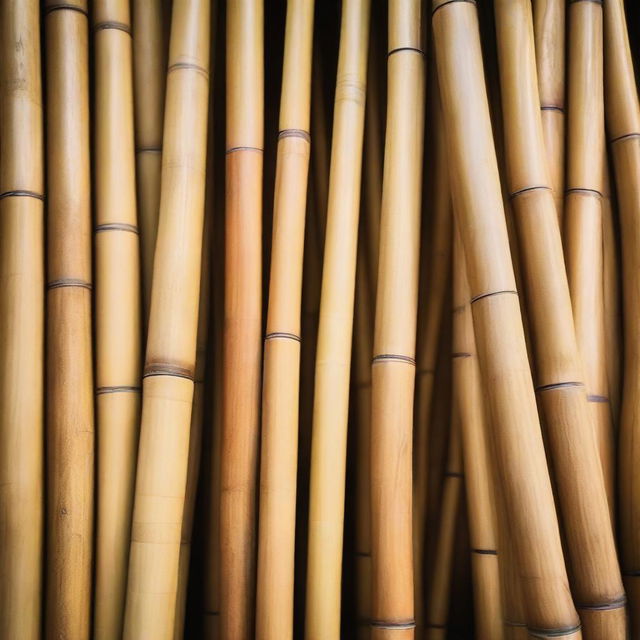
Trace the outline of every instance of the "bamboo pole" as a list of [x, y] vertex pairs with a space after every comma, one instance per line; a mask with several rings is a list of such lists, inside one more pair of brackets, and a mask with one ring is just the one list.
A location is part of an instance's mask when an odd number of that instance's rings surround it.
[[370, 11], [370, 0], [346, 0], [343, 4], [336, 86], [326, 229], [316, 361], [310, 476], [310, 492], [305, 633], [306, 640], [337, 640], [340, 636], [340, 608], [348, 409], [358, 224], [360, 200], [366, 85], [367, 51]]
[[287, 10], [274, 203], [273, 233], [267, 319], [264, 354], [262, 445], [260, 496], [260, 525], [258, 545], [258, 570], [256, 620], [256, 638], [262, 640], [287, 640], [293, 638], [293, 618], [297, 451], [299, 406], [300, 324], [305, 220], [310, 146], [309, 131], [314, 2], [309, 0], [295, 0], [287, 3]]
[[91, 296], [92, 280], [89, 136], [89, 109], [88, 22], [86, 1], [61, 6], [53, 1], [45, 4], [46, 19], [48, 214], [47, 237], [48, 250], [47, 291], [47, 471], [48, 486], [46, 638], [89, 638], [93, 544], [94, 437], [94, 419]]
[[262, 249], [263, 81], [263, 4], [261, 0], [233, 0], [227, 4], [227, 84], [226, 181], [225, 308], [223, 416], [221, 450], [220, 543], [221, 547], [220, 590], [221, 637], [225, 640], [246, 640], [253, 635], [255, 587], [256, 507], [256, 486], [258, 467], [262, 311]]
[[43, 170], [39, 3], [34, 0], [0, 3], [0, 215], [0, 360], [0, 509], [2, 524], [0, 530], [0, 637], [37, 640], [41, 631], [43, 516], [43, 481], [44, 273]]
[[134, 120], [132, 86], [132, 48], [129, 23], [129, 3], [125, 0], [98, 0], [93, 7], [96, 88], [95, 93], [95, 186], [96, 226], [95, 230], [96, 280], [96, 414], [98, 432], [97, 465], [97, 502], [94, 637], [98, 640], [122, 636], [139, 423], [141, 359], [140, 355], [139, 246], [135, 186]]
[[[602, 474], [594, 425], [583, 380], [582, 366], [574, 329], [569, 288], [563, 261], [562, 245], [551, 188], [549, 184], [542, 126], [538, 107], [532, 18], [529, 0], [494, 0], [504, 120], [507, 182], [519, 237], [524, 279], [527, 292], [527, 308], [532, 330], [537, 390], [545, 419], [546, 435], [552, 461], [571, 572], [573, 592], [586, 636], [590, 638], [622, 638], [626, 635], [624, 591], [618, 566], [604, 479]], [[568, 224], [576, 214], [569, 205], [567, 212]], [[601, 278], [589, 286], [602, 289]], [[573, 239], [568, 233], [567, 239], [570, 244]]]
[[145, 638], [173, 640], [180, 547], [189, 447], [189, 432], [193, 401], [204, 210], [209, 60], [210, 4], [207, 0], [174, 0], [168, 67], [160, 209], [145, 368], [143, 379], [143, 402], [125, 621], [123, 640]]
[[533, 390], [511, 260], [484, 82], [476, 3], [435, 0], [433, 18], [435, 49], [451, 169], [455, 173], [459, 204], [455, 212], [466, 256], [474, 324], [481, 370], [490, 404], [497, 463], [509, 521], [511, 526], [518, 570], [521, 580], [530, 634], [551, 634], [557, 637], [581, 638], [579, 619], [571, 600]]
[[637, 274], [640, 267], [640, 112], [624, 8], [623, 0], [608, 0], [604, 7], [606, 116], [609, 142], [613, 158], [620, 214], [622, 253], [624, 332], [624, 375], [618, 465], [621, 566], [629, 599], [631, 637], [640, 635], [640, 502], [637, 495], [639, 446], [637, 421], [640, 399], [640, 335], [637, 330], [640, 299]]
[[425, 66], [422, 45], [422, 5], [418, 0], [394, 0], [389, 6], [387, 125], [386, 130], [378, 279], [372, 372], [371, 481], [373, 586], [371, 640], [414, 638], [412, 516], [412, 441], [418, 278], [424, 115], [424, 86]]

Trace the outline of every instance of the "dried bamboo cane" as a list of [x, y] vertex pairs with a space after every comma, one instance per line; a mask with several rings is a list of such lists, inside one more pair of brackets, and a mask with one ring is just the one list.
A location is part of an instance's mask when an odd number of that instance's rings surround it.
[[565, 142], [565, 20], [566, 4], [564, 0], [533, 0], [533, 19], [538, 88], [539, 92], [541, 116], [549, 177], [561, 230], [562, 225], [564, 198]]
[[533, 390], [511, 260], [486, 95], [476, 7], [470, 2], [435, 0], [433, 18], [435, 49], [451, 169], [457, 175], [456, 186], [459, 202], [455, 212], [465, 252], [480, 365], [490, 405], [497, 464], [508, 517], [512, 530], [518, 572], [521, 578], [530, 635], [581, 638], [579, 619], [571, 600]]
[[[562, 245], [551, 188], [549, 184], [542, 126], [538, 104], [531, 6], [529, 0], [494, 0], [504, 119], [507, 183], [518, 232], [536, 366], [536, 387], [545, 418], [547, 440], [552, 461], [571, 569], [573, 592], [586, 636], [590, 638], [624, 638], [626, 634], [624, 591], [617, 562], [615, 544], [593, 422], [583, 380], [582, 367], [574, 329], [569, 288], [563, 261]], [[567, 211], [567, 223], [576, 215], [570, 205]], [[602, 286], [602, 278], [593, 284]]]
[[220, 561], [220, 619], [222, 640], [248, 640], [253, 634], [256, 539], [256, 486], [258, 467], [262, 310], [262, 246], [263, 88], [263, 2], [259, 0], [233, 0], [227, 3], [226, 203], [224, 378], [221, 452]]
[[269, 297], [264, 353], [262, 445], [261, 467], [256, 618], [256, 638], [260, 640], [287, 640], [293, 638], [294, 569], [300, 354], [300, 324], [305, 220], [310, 146], [310, 105], [314, 2], [309, 0], [293, 0], [287, 3], [282, 87], [277, 156]]
[[46, 2], [46, 20], [48, 208], [47, 363], [47, 456], [48, 497], [46, 638], [89, 639], [90, 623], [93, 535], [94, 445], [94, 413], [91, 304], [92, 277], [89, 138], [89, 112], [88, 19], [86, 2], [66, 3]]
[[372, 369], [371, 482], [373, 586], [371, 640], [414, 638], [414, 604], [412, 522], [412, 440], [418, 281], [423, 148], [425, 63], [422, 47], [422, 3], [418, 0], [394, 0], [389, 5], [387, 125], [386, 130], [378, 281]]
[[312, 97], [311, 124], [314, 143], [311, 150], [312, 154], [313, 189], [316, 200], [316, 241], [320, 256], [324, 251], [324, 241], [326, 232], [330, 161], [330, 133], [328, 129], [328, 120], [324, 92], [323, 58], [320, 54], [320, 47], [316, 47], [316, 54], [312, 68]]
[[603, 287], [602, 212], [604, 138], [602, 5], [586, 0], [572, 2], [569, 8], [569, 46], [567, 156], [567, 187], [565, 203], [565, 258], [571, 296], [578, 348], [583, 360], [589, 402], [593, 415], [611, 513], [615, 512], [613, 429], [608, 395], [605, 352]]
[[0, 187], [0, 344], [0, 521], [0, 576], [0, 637], [29, 640], [39, 639], [41, 629], [43, 517], [43, 468], [44, 286], [43, 159], [39, 3], [34, 0], [0, 3]]
[[141, 271], [144, 327], [148, 324], [151, 295], [151, 280], [153, 272], [153, 259], [155, 248], [160, 200], [160, 183], [162, 159], [162, 143], [166, 74], [167, 47], [165, 23], [166, 19], [164, 7], [166, 0], [132, 0], [133, 22], [133, 51], [136, 163], [137, 191], [140, 231]]
[[604, 6], [606, 115], [609, 140], [614, 163], [621, 226], [624, 315], [624, 375], [618, 465], [621, 564], [630, 603], [629, 607], [631, 636], [640, 636], [640, 509], [640, 502], [637, 495], [639, 446], [638, 429], [638, 416], [640, 401], [640, 335], [637, 330], [640, 307], [640, 289], [637, 275], [640, 268], [640, 111], [623, 2], [619, 0], [607, 0]]
[[337, 640], [340, 636], [340, 608], [349, 387], [360, 197], [366, 86], [367, 52], [371, 0], [346, 0], [343, 4], [336, 86], [326, 229], [316, 363], [310, 475], [310, 491], [305, 632], [306, 640]]
[[98, 437], [97, 442], [97, 502], [94, 637], [98, 640], [122, 636], [140, 413], [140, 380], [141, 370], [140, 337], [139, 240], [138, 236], [135, 183], [134, 121], [132, 87], [132, 48], [129, 21], [129, 2], [125, 0], [99, 0], [93, 7], [96, 88], [95, 93], [95, 161], [94, 166], [96, 202], [95, 252], [96, 256], [96, 400]]
[[145, 369], [139, 455], [132, 529], [124, 640], [146, 638], [173, 640], [181, 536], [189, 447], [189, 432], [193, 401], [204, 210], [209, 60], [210, 4], [208, 0], [174, 0], [167, 81], [161, 196]]

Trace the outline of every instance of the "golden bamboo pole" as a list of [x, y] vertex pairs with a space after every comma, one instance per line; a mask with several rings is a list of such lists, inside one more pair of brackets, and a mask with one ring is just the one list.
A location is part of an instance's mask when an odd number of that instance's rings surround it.
[[174, 0], [168, 66], [160, 210], [152, 289], [146, 359], [143, 381], [143, 403], [132, 532], [124, 634], [124, 640], [145, 638], [173, 640], [181, 536], [189, 449], [189, 436], [194, 386], [204, 208], [209, 70], [210, 2], [206, 0]]
[[335, 97], [331, 160], [316, 362], [310, 474], [310, 491], [305, 632], [306, 640], [337, 640], [340, 636], [340, 608], [349, 386], [360, 193], [366, 86], [367, 50], [369, 30], [370, 0], [347, 0], [343, 3]]
[[92, 284], [89, 133], [88, 19], [86, 2], [67, 3], [46, 2], [45, 7], [47, 106], [48, 223], [47, 316], [47, 469], [48, 486], [46, 638], [89, 638], [93, 544], [94, 437], [94, 418], [91, 295]]
[[160, 183], [162, 159], [162, 144], [166, 75], [167, 50], [166, 33], [166, 0], [131, 0], [133, 24], [133, 80], [135, 116], [135, 150], [137, 185], [137, 195], [140, 229], [141, 270], [144, 327], [148, 324], [151, 295], [151, 284], [160, 200]]
[[124, 612], [140, 408], [140, 299], [139, 242], [137, 225], [132, 78], [132, 48], [129, 21], [129, 2], [125, 0], [99, 0], [93, 6], [95, 63], [95, 180], [96, 226], [95, 231], [96, 279], [96, 403], [98, 435], [97, 462], [97, 503], [94, 638], [98, 640], [121, 636]]
[[418, 283], [424, 114], [424, 97], [425, 65], [422, 47], [422, 8], [420, 0], [393, 0], [389, 5], [387, 121], [386, 130], [378, 279], [372, 372], [371, 477], [372, 577], [372, 640], [414, 638], [414, 603], [412, 525], [412, 440]]
[[602, 208], [604, 141], [603, 80], [603, 47], [602, 4], [584, 0], [571, 3], [569, 10], [569, 48], [567, 146], [567, 188], [565, 202], [565, 260], [571, 295], [578, 348], [583, 361], [589, 402], [593, 416], [612, 518], [615, 511], [613, 430], [606, 372], [603, 287]]
[[566, 4], [565, 0], [534, 0], [532, 4], [533, 8], [533, 22], [537, 71], [537, 80], [540, 102], [540, 108], [550, 185], [555, 203], [559, 222], [562, 230], [564, 195], [565, 145], [565, 21]]
[[305, 220], [310, 146], [310, 105], [314, 2], [310, 0], [291, 0], [287, 5], [275, 189], [269, 296], [264, 353], [262, 444], [260, 495], [256, 620], [256, 638], [260, 640], [287, 640], [293, 638], [294, 568], [300, 355], [300, 324]]
[[0, 509], [2, 524], [0, 531], [0, 637], [37, 640], [41, 631], [43, 516], [43, 468], [44, 291], [43, 150], [39, 3], [34, 0], [0, 3], [0, 180], [0, 319], [0, 490]]
[[637, 524], [640, 518], [640, 502], [637, 495], [637, 462], [640, 455], [637, 418], [640, 400], [640, 335], [637, 330], [640, 298], [637, 275], [640, 264], [640, 110], [627, 29], [623, 0], [607, 0], [604, 9], [606, 117], [609, 142], [613, 158], [620, 214], [624, 311], [624, 372], [618, 462], [620, 536], [621, 565], [629, 600], [631, 637], [640, 635], [640, 529]]
[[[571, 303], [552, 191], [549, 182], [537, 91], [531, 4], [528, 0], [494, 0], [500, 68], [508, 188], [519, 236], [524, 280], [527, 292], [527, 308], [532, 330], [537, 390], [545, 419], [547, 441], [553, 465], [559, 504], [567, 542], [566, 549], [570, 560], [573, 592], [586, 636], [592, 638], [622, 638], [626, 635], [624, 591], [618, 566], [604, 478], [602, 474], [594, 425], [583, 380], [582, 364], [574, 330]], [[570, 205], [566, 211], [569, 224], [578, 213]], [[602, 289], [602, 278], [589, 286]], [[583, 562], [586, 554], [591, 560]]]
[[324, 91], [324, 69], [323, 58], [320, 52], [320, 47], [316, 47], [316, 53], [312, 67], [312, 89], [311, 130], [314, 142], [312, 149], [312, 164], [313, 188], [316, 204], [316, 237], [315, 241], [318, 246], [319, 255], [323, 255], [326, 230], [329, 182], [330, 158], [331, 151]]
[[529, 631], [533, 635], [542, 633], [567, 638], [581, 638], [579, 619], [571, 600], [534, 395], [511, 259], [484, 81], [476, 3], [436, 0], [433, 4], [433, 21], [435, 48], [451, 171], [456, 174], [456, 189], [459, 200], [455, 212], [465, 252], [479, 360], [491, 410], [497, 465], [512, 533], [518, 572], [521, 578]]
[[227, 5], [227, 70], [226, 185], [225, 306], [223, 418], [221, 447], [220, 566], [220, 619], [222, 640], [246, 640], [253, 635], [255, 588], [256, 505], [256, 487], [258, 468], [262, 311], [262, 195], [263, 139], [263, 2], [259, 0], [231, 0]]

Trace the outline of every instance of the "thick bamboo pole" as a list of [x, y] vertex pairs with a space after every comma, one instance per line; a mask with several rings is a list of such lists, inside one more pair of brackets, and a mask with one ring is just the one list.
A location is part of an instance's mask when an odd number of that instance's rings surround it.
[[415, 344], [416, 334], [423, 147], [425, 62], [422, 47], [422, 3], [418, 0], [393, 0], [389, 7], [387, 123], [386, 130], [378, 279], [372, 372], [371, 479], [372, 541], [372, 640], [414, 638], [414, 601], [412, 527], [412, 470], [413, 404], [415, 373]]
[[3, 638], [38, 639], [41, 631], [43, 516], [43, 473], [44, 286], [43, 159], [39, 3], [35, 0], [0, 2], [0, 194], [0, 383], [0, 537], [0, 634]]
[[173, 640], [182, 521], [186, 485], [190, 427], [194, 386], [205, 188], [209, 59], [210, 5], [209, 0], [174, 0], [168, 67], [160, 209], [145, 368], [143, 380], [143, 404], [132, 533], [124, 635], [124, 640], [147, 638], [157, 640]]
[[100, 0], [93, 5], [95, 63], [95, 161], [94, 165], [96, 221], [95, 235], [96, 275], [96, 399], [98, 437], [97, 442], [97, 504], [94, 637], [98, 640], [122, 636], [140, 411], [140, 334], [139, 241], [137, 224], [132, 81], [132, 48], [129, 21], [129, 2], [125, 0]]
[[562, 228], [564, 197], [565, 145], [565, 21], [566, 5], [565, 0], [534, 0], [532, 4], [536, 63], [541, 115], [550, 185], [555, 203], [559, 222]]
[[47, 490], [48, 501], [46, 637], [88, 639], [90, 635], [91, 584], [93, 547], [94, 425], [91, 295], [92, 284], [89, 134], [89, 109], [88, 22], [86, 1], [63, 5], [48, 1], [45, 6], [46, 23], [48, 211], [47, 328]]
[[[619, 570], [594, 425], [583, 380], [582, 364], [574, 330], [571, 303], [552, 191], [549, 184], [542, 125], [538, 105], [531, 6], [528, 0], [494, 0], [500, 68], [508, 187], [518, 233], [535, 360], [536, 386], [545, 419], [547, 440], [552, 461], [571, 572], [573, 592], [587, 638], [624, 638], [626, 634], [624, 591]], [[567, 223], [577, 214], [570, 205], [567, 212]], [[602, 276], [589, 286], [602, 290]]]
[[324, 253], [324, 241], [326, 232], [330, 161], [330, 135], [324, 91], [325, 87], [324, 78], [324, 62], [318, 45], [312, 68], [312, 96], [311, 127], [314, 143], [312, 147], [312, 158], [313, 192], [315, 196], [316, 208], [316, 237], [315, 241], [320, 255]]
[[279, 126], [268, 308], [264, 353], [262, 436], [256, 620], [256, 638], [260, 640], [290, 640], [293, 636], [294, 559], [295, 543], [297, 454], [299, 415], [300, 328], [304, 237], [310, 146], [310, 105], [314, 2], [310, 0], [294, 0], [287, 3], [282, 89]]
[[537, 412], [509, 249], [500, 184], [491, 130], [480, 48], [477, 9], [472, 2], [435, 0], [433, 18], [435, 49], [451, 169], [457, 175], [456, 188], [459, 199], [456, 215], [465, 252], [479, 359], [491, 411], [498, 471], [512, 533], [518, 570], [521, 579], [530, 633], [576, 638], [581, 637], [579, 619], [571, 600]]
[[607, 0], [604, 8], [606, 116], [609, 141], [613, 158], [620, 214], [622, 253], [624, 332], [624, 375], [618, 461], [620, 536], [621, 564], [629, 599], [631, 637], [640, 635], [640, 497], [637, 492], [640, 445], [638, 434], [638, 417], [640, 410], [640, 334], [637, 329], [640, 309], [640, 288], [637, 276], [640, 265], [640, 111], [627, 29], [623, 0]]
[[221, 549], [220, 582], [220, 612], [221, 636], [223, 640], [248, 640], [253, 634], [255, 587], [256, 523], [256, 490], [258, 462], [262, 315], [262, 178], [263, 156], [263, 0], [231, 0], [227, 5], [226, 198], [224, 379], [221, 454], [220, 541]]
[[613, 428], [608, 395], [604, 325], [602, 223], [603, 160], [604, 154], [603, 49], [602, 4], [585, 0], [572, 2], [569, 8], [569, 48], [567, 146], [567, 187], [565, 203], [565, 260], [571, 295], [577, 342], [584, 366], [588, 398], [593, 415], [611, 513], [615, 513]]
[[326, 229], [316, 361], [310, 478], [310, 492], [305, 633], [306, 640], [337, 640], [340, 636], [340, 608], [349, 386], [361, 179], [370, 6], [370, 0], [347, 0], [343, 3], [336, 87]]

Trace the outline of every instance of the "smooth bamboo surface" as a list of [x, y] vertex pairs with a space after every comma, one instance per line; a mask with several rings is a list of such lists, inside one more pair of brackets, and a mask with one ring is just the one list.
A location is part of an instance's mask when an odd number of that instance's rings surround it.
[[90, 635], [94, 508], [94, 416], [91, 295], [92, 287], [89, 128], [89, 46], [87, 4], [81, 1], [71, 7], [48, 2], [45, 7], [47, 106], [47, 258], [47, 513], [46, 637], [88, 639]]
[[436, 0], [433, 5], [434, 41], [451, 170], [456, 176], [457, 205], [455, 210], [466, 258], [479, 361], [489, 403], [497, 467], [513, 538], [517, 569], [522, 585], [529, 634], [552, 634], [556, 637], [581, 638], [580, 623], [571, 599], [536, 406], [509, 248], [485, 86], [475, 3]]
[[168, 66], [160, 208], [143, 387], [143, 402], [131, 545], [124, 634], [124, 640], [173, 640], [182, 524], [186, 485], [195, 372], [204, 209], [209, 68], [210, 4], [207, 0], [174, 0]]
[[44, 431], [43, 427], [44, 335], [44, 227], [43, 212], [44, 190], [40, 31], [39, 3], [35, 0], [0, 3], [0, 184], [0, 355], [0, 518], [0, 637], [34, 640], [40, 637], [41, 621], [43, 558]]

